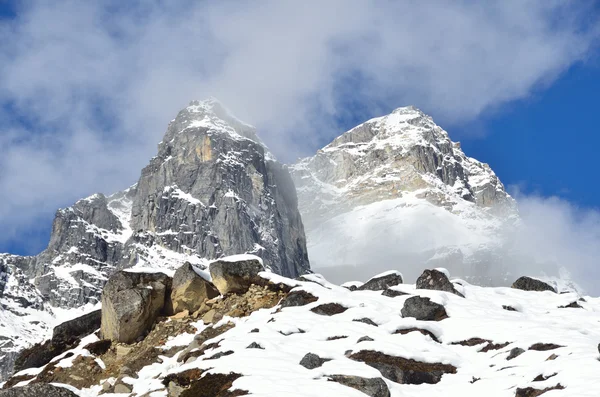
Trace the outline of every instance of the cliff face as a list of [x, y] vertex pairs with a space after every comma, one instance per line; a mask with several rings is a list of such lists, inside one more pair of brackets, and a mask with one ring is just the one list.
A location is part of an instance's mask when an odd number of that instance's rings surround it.
[[[110, 275], [119, 269], [135, 267], [148, 267], [171, 270], [188, 261], [202, 267], [210, 260], [224, 255], [251, 253], [260, 256], [273, 272], [289, 277], [295, 277], [310, 270], [303, 226], [297, 206], [297, 198], [293, 183], [286, 167], [277, 162], [257, 137], [254, 128], [236, 119], [215, 100], [194, 101], [171, 121], [157, 154], [142, 171], [139, 181], [127, 190], [108, 196], [97, 194], [80, 200], [71, 207], [58, 210], [54, 219], [50, 241], [46, 250], [34, 257], [0, 255], [0, 303], [4, 309], [5, 327], [0, 329], [0, 354], [3, 376], [10, 372], [15, 353], [32, 342], [47, 336], [49, 325], [58, 314], [55, 308], [80, 310], [99, 303], [102, 288]], [[24, 335], [19, 335], [20, 329], [28, 330]]]
[[459, 144], [451, 141], [447, 133], [428, 116], [414, 107], [398, 108], [389, 115], [370, 120], [348, 131], [317, 152], [315, 156], [303, 159], [291, 167], [293, 178], [298, 190], [300, 210], [306, 227], [312, 264], [329, 277], [339, 282], [334, 273], [344, 273], [351, 278], [353, 269], [364, 268], [364, 274], [355, 274], [356, 279], [389, 266], [389, 262], [410, 263], [415, 268], [433, 264], [448, 267], [461, 276], [484, 277], [501, 275], [507, 270], [495, 262], [501, 238], [519, 220], [514, 201], [489, 166], [465, 155]]

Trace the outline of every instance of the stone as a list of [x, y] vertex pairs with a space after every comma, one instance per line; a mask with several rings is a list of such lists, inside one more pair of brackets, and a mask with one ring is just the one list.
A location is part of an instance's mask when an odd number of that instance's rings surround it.
[[511, 287], [515, 289], [518, 289], [526, 291], [550, 291], [556, 293], [556, 289], [552, 286], [545, 282], [532, 278], [526, 276], [522, 276], [513, 283]]
[[363, 291], [361, 290], [381, 291], [386, 289], [392, 286], [398, 285], [403, 283], [402, 275], [398, 272], [389, 272], [383, 275], [374, 277], [370, 279], [365, 283], [357, 288], [356, 290]]
[[525, 352], [525, 350], [517, 347], [516, 347], [512, 349], [511, 350], [509, 354], [506, 359], [509, 360], [511, 360], [519, 356]]
[[211, 276], [213, 283], [222, 295], [230, 293], [242, 294], [248, 291], [252, 284], [261, 284], [266, 281], [257, 274], [265, 270], [259, 258], [247, 255], [243, 255], [239, 261], [235, 256], [228, 260], [222, 259], [211, 263], [209, 267]]
[[565, 388], [562, 385], [558, 384], [554, 386], [542, 389], [536, 389], [531, 387], [523, 388], [517, 388], [515, 393], [515, 397], [537, 397], [549, 391], [554, 390], [561, 390]]
[[200, 276], [189, 262], [186, 262], [177, 269], [173, 277], [171, 296], [174, 314], [187, 310], [190, 314], [198, 310], [205, 301], [217, 297], [220, 293], [211, 283]]
[[315, 354], [311, 353], [307, 353], [301, 360], [299, 364], [304, 367], [308, 369], [312, 369], [320, 367], [326, 362], [332, 360], [330, 359], [324, 359]]
[[357, 343], [363, 342], [366, 341], [374, 341], [374, 339], [368, 336], [362, 336], [364, 337], [360, 337], [357, 341]]
[[431, 301], [430, 298], [418, 296], [413, 296], [406, 300], [402, 309], [401, 310], [402, 317], [412, 317], [422, 321], [440, 321], [448, 317], [446, 312], [444, 306]]
[[422, 289], [435, 290], [448, 292], [459, 296], [464, 297], [461, 293], [456, 290], [454, 286], [450, 281], [445, 273], [434, 269], [430, 270], [428, 269], [423, 272], [416, 282], [416, 289]]
[[171, 283], [171, 278], [162, 273], [139, 273], [119, 271], [108, 280], [102, 293], [102, 310], [101, 333], [103, 338], [122, 343], [132, 343], [149, 331], [160, 314], [165, 312], [165, 308], [169, 307]]
[[391, 356], [380, 352], [369, 350], [362, 350], [357, 353], [352, 354], [348, 357], [353, 360], [362, 362], [379, 370], [383, 376], [397, 383], [404, 384], [434, 384], [439, 382], [444, 374], [455, 374], [457, 369], [453, 366], [448, 364], [420, 362], [412, 359], [408, 359], [401, 357]]
[[261, 345], [256, 342], [253, 342], [245, 348], [249, 349], [264, 349]]
[[289, 307], [293, 307], [304, 306], [310, 303], [314, 302], [318, 300], [318, 298], [306, 291], [302, 290], [297, 290], [289, 292], [286, 297], [281, 300], [280, 305], [282, 308]]
[[98, 341], [87, 344], [84, 348], [94, 355], [99, 356], [107, 352], [110, 348], [112, 344], [113, 343], [109, 340], [107, 339], [103, 339]]
[[99, 309], [56, 326], [53, 330], [52, 343], [56, 345], [64, 344], [67, 345], [73, 343], [81, 338], [90, 334], [100, 328], [101, 324], [101, 310]]
[[563, 347], [565, 346], [563, 346], [552, 343], [538, 343], [531, 345], [528, 350], [541, 351], [545, 351], [552, 350]]
[[246, 395], [249, 392], [237, 389], [230, 391], [232, 385], [235, 380], [243, 375], [231, 372], [229, 374], [209, 373], [192, 381], [189, 387], [181, 393], [180, 397], [230, 397]]
[[326, 303], [328, 304], [323, 304], [311, 309], [311, 312], [321, 315], [330, 316], [337, 314], [339, 314], [345, 312], [348, 308], [345, 307], [337, 303]]
[[409, 327], [411, 328], [406, 328], [398, 329], [392, 333], [394, 334], [398, 334], [405, 335], [412, 332], [417, 332], [421, 333], [421, 334], [429, 337], [434, 341], [438, 343], [442, 343], [439, 340], [431, 331], [420, 328], [414, 327]]
[[388, 288], [382, 292], [382, 295], [388, 297], [393, 298], [399, 296], [408, 295], [408, 293], [392, 289]]
[[130, 386], [122, 383], [119, 383], [114, 386], [114, 393], [119, 394], [127, 394], [131, 393], [132, 390]]
[[333, 381], [360, 391], [370, 397], [390, 397], [390, 392], [385, 382], [380, 378], [367, 378], [355, 376], [341, 375], [329, 375], [327, 380]]
[[71, 397], [79, 397], [75, 393], [65, 388], [56, 386], [49, 384], [39, 383], [37, 384], [32, 384], [21, 387], [16, 387], [4, 390], [0, 390], [0, 397]]
[[116, 346], [116, 355], [118, 358], [127, 356], [133, 349], [132, 347], [128, 346], [120, 345], [120, 344]]
[[374, 322], [374, 321], [370, 319], [365, 317], [366, 318], [355, 319], [352, 321], [364, 323], [373, 326], [378, 327], [378, 324]]
[[212, 324], [216, 323], [222, 319], [223, 315], [215, 310], [216, 309], [210, 309], [202, 318], [203, 322], [206, 324]]

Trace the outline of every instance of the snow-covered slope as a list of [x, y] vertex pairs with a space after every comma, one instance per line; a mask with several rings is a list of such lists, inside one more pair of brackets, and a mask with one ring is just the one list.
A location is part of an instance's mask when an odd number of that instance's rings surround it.
[[[323, 396], [362, 397], [368, 394], [331, 380], [340, 375], [379, 379], [390, 392], [375, 395], [396, 397], [475, 396], [504, 397], [533, 396], [517, 389], [551, 389], [544, 396], [597, 397], [600, 392], [598, 342], [600, 338], [600, 298], [581, 297], [575, 293], [532, 292], [500, 287], [479, 287], [454, 279], [454, 284], [465, 297], [446, 292], [418, 289], [413, 284], [401, 284], [390, 288], [400, 296], [390, 297], [379, 291], [352, 291], [330, 283], [318, 275], [305, 276], [304, 281], [287, 279], [268, 273], [262, 273], [266, 278], [295, 287], [291, 293], [304, 291], [317, 300], [301, 306], [264, 308], [244, 317], [225, 317], [217, 323], [207, 325], [191, 317], [175, 317], [164, 320], [156, 329], [185, 329], [189, 331], [172, 334], [155, 347], [162, 353], [151, 363], [120, 380], [130, 389], [129, 393], [119, 395], [162, 397], [176, 395], [178, 381], [184, 388], [214, 374], [231, 375], [230, 390], [243, 390], [254, 396], [284, 396], [307, 397]], [[418, 295], [443, 305], [448, 317], [439, 321], [424, 321], [400, 314], [407, 299]], [[77, 355], [89, 356], [109, 375], [114, 354], [94, 356], [80, 346], [69, 359], [56, 358], [55, 363], [65, 371], [77, 371], [73, 364]], [[98, 396], [104, 380], [95, 385], [76, 391], [82, 397]], [[322, 360], [311, 360], [312, 369], [300, 364], [309, 352]], [[316, 308], [332, 304], [338, 309], [325, 314]], [[98, 339], [93, 335], [83, 341], [81, 346]], [[30, 369], [22, 374], [38, 374], [41, 370]], [[375, 360], [387, 360], [388, 365], [377, 364]], [[410, 373], [407, 368], [414, 368], [419, 374]], [[193, 358], [181, 360], [189, 352]], [[201, 340], [200, 335], [214, 335]], [[115, 377], [107, 382], [115, 384]], [[231, 299], [224, 297], [215, 301]]]
[[[514, 202], [489, 166], [465, 155], [458, 144], [451, 141], [446, 131], [436, 125], [430, 117], [413, 107], [398, 108], [387, 116], [372, 119], [343, 134], [312, 157], [303, 159], [290, 168], [298, 191], [299, 205], [307, 232], [310, 258], [313, 267], [340, 281], [333, 273], [354, 273], [355, 277], [363, 279], [376, 268], [387, 268], [391, 259], [400, 264], [412, 262], [416, 270], [429, 261], [449, 267], [457, 274], [490, 278], [506, 273], [494, 267], [494, 252], [501, 248], [500, 238], [519, 222]], [[412, 276], [416, 272], [407, 269]]]

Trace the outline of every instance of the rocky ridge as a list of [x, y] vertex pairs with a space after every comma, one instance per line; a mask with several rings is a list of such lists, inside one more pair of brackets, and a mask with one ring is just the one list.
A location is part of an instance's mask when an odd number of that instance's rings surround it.
[[0, 304], [3, 308], [0, 329], [0, 380], [9, 374], [16, 352], [50, 332], [52, 323], [65, 312], [68, 318], [87, 311], [99, 304], [103, 286], [111, 275], [119, 269], [136, 268], [158, 268], [170, 273], [186, 261], [204, 269], [211, 260], [230, 254], [251, 253], [263, 258], [266, 267], [279, 274], [294, 277], [310, 271], [303, 226], [297, 207], [297, 198], [293, 183], [286, 167], [277, 162], [257, 136], [254, 128], [236, 119], [215, 99], [193, 101], [170, 122], [166, 133], [158, 148], [158, 153], [142, 171], [139, 181], [130, 188], [107, 197], [102, 194], [95, 194], [56, 212], [48, 247], [37, 256], [28, 257], [0, 254]]

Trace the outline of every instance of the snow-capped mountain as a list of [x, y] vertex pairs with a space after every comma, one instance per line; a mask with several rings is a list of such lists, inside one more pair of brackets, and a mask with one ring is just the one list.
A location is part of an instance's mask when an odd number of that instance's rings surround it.
[[297, 207], [297, 198], [293, 183], [286, 167], [277, 162], [257, 136], [254, 128], [236, 119], [215, 99], [204, 101], [193, 101], [172, 120], [158, 149], [158, 153], [142, 171], [139, 181], [127, 190], [106, 197], [100, 193], [80, 200], [71, 207], [57, 210], [48, 247], [37, 256], [27, 257], [0, 254], [0, 303], [3, 309], [0, 313], [0, 378], [9, 374], [16, 353], [25, 346], [48, 336], [57, 317], [73, 317], [99, 303], [103, 285], [117, 269], [153, 267], [169, 272], [187, 261], [203, 267], [208, 260], [231, 254], [252, 253], [262, 258], [266, 266], [276, 273], [293, 278], [310, 270], [303, 227]]
[[391, 265], [411, 263], [404, 271], [412, 278], [424, 264], [444, 266], [461, 276], [484, 277], [488, 283], [498, 283], [495, 279], [506, 273], [502, 239], [519, 221], [515, 203], [489, 166], [465, 155], [459, 144], [451, 141], [447, 133], [428, 116], [414, 107], [397, 108], [389, 115], [370, 120], [348, 131], [317, 152], [315, 156], [303, 159], [290, 168], [298, 192], [299, 204], [307, 234], [311, 264], [334, 281], [344, 281], [340, 276], [363, 279], [376, 270], [383, 270]]

